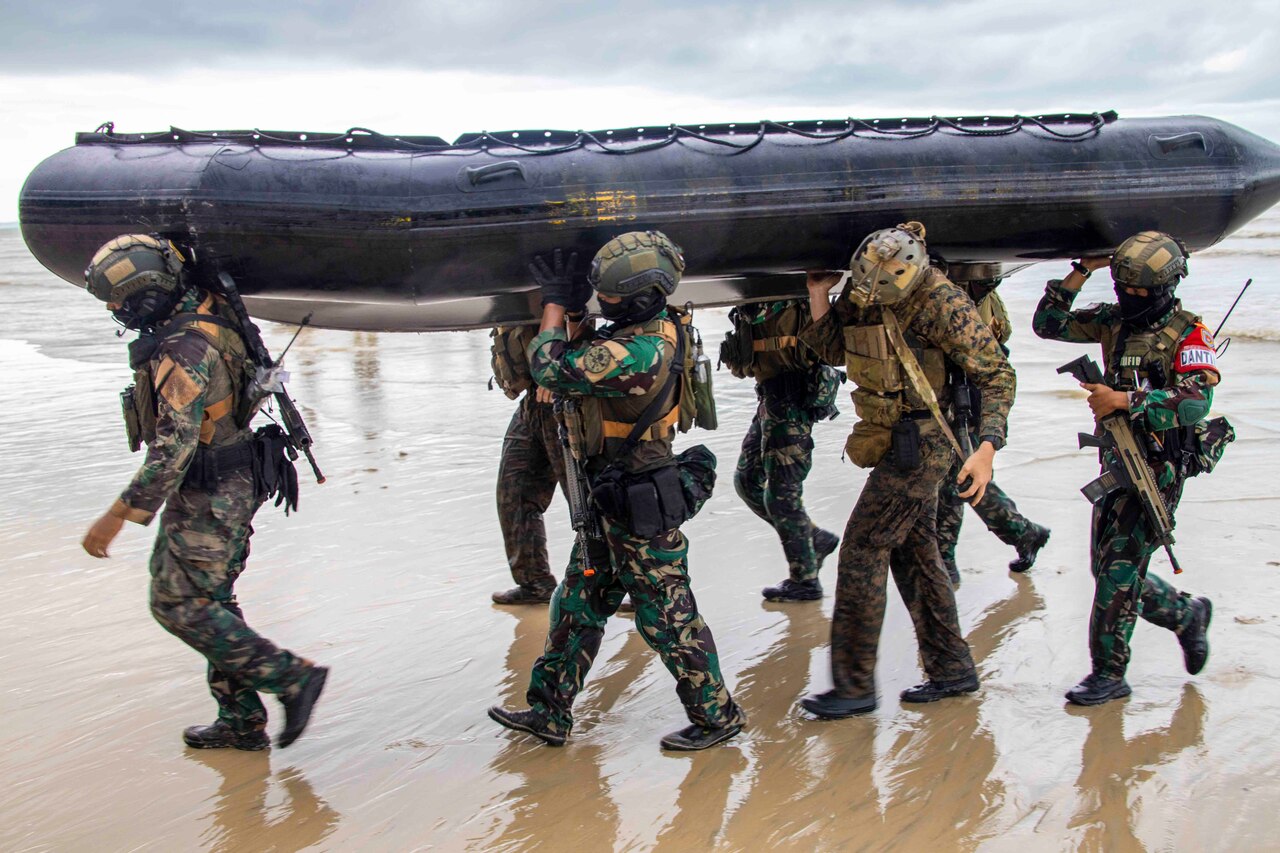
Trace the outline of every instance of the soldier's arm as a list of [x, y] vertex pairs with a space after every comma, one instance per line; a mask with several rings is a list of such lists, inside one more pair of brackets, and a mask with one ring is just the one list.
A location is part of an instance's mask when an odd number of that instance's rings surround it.
[[851, 319], [852, 308], [847, 299], [837, 299], [833, 306], [829, 294], [832, 287], [840, 281], [840, 274], [810, 272], [807, 281], [808, 298], [811, 323], [800, 332], [799, 339], [820, 361], [832, 366], [841, 367], [845, 365], [845, 352], [844, 327]]
[[1003, 442], [1007, 434], [1007, 420], [1016, 390], [1016, 376], [990, 329], [984, 322], [968, 296], [953, 285], [947, 284], [935, 289], [917, 321], [925, 338], [941, 348], [981, 391], [979, 436], [996, 438]]
[[1214, 386], [1221, 380], [1210, 333], [1202, 326], [1196, 325], [1185, 334], [1175, 354], [1173, 367], [1177, 378], [1171, 388], [1134, 391], [1129, 396], [1129, 412], [1132, 419], [1145, 419], [1149, 428], [1156, 431], [1194, 424], [1207, 416], [1212, 404]]
[[178, 488], [197, 448], [205, 406], [205, 393], [211, 373], [210, 357], [216, 358], [218, 354], [192, 334], [187, 334], [171, 347], [166, 345], [155, 373], [157, 409], [156, 437], [149, 447], [143, 464], [111, 510], [111, 515], [144, 525], [149, 524], [156, 511]]
[[[1104, 329], [1109, 328], [1116, 321], [1116, 306], [1109, 304], [1094, 305], [1080, 310], [1072, 310], [1072, 305], [1079, 291], [1080, 284], [1073, 288], [1069, 286], [1070, 276], [1067, 281], [1051, 280], [1046, 285], [1045, 294], [1040, 301], [1033, 317], [1033, 329], [1036, 335], [1045, 339], [1079, 343], [1092, 343], [1101, 341]], [[1079, 276], [1073, 271], [1072, 276]]]
[[564, 329], [553, 328], [541, 332], [531, 343], [528, 351], [531, 373], [537, 384], [554, 392], [607, 397], [623, 397], [647, 393], [653, 387], [661, 362], [664, 339], [651, 335], [639, 335], [624, 342], [611, 340], [596, 341], [585, 347], [570, 348]]

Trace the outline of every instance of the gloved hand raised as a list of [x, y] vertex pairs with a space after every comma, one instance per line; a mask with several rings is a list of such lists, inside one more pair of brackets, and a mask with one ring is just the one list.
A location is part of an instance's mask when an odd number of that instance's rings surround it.
[[592, 291], [584, 279], [580, 282], [575, 281], [576, 252], [570, 254], [567, 263], [563, 260], [563, 250], [557, 249], [553, 252], [551, 265], [542, 257], [536, 255], [529, 267], [530, 273], [541, 289], [541, 302], [544, 307], [549, 304], [560, 305], [571, 313], [583, 310]]

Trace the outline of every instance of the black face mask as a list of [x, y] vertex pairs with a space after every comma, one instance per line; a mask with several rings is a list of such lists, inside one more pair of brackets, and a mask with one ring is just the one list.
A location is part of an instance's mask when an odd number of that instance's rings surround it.
[[130, 296], [116, 309], [111, 312], [116, 322], [130, 330], [149, 331], [171, 314], [184, 294], [181, 289], [165, 290], [148, 288]]
[[623, 298], [619, 303], [600, 302], [601, 316], [611, 323], [623, 322], [644, 322], [655, 316], [666, 307], [666, 296], [652, 287]]
[[1173, 288], [1162, 288], [1149, 291], [1148, 296], [1137, 296], [1126, 293], [1123, 288], [1117, 287], [1116, 294], [1123, 323], [1131, 328], [1146, 328], [1163, 319], [1173, 307], [1175, 301]]

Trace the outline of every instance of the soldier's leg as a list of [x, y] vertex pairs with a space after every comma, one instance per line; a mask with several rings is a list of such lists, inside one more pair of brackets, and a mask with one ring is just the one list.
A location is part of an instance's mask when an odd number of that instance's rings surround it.
[[[237, 732], [254, 730], [259, 731], [265, 730], [268, 717], [267, 712], [256, 690], [233, 674], [224, 672], [210, 661], [207, 670], [207, 678], [210, 690], [219, 707], [218, 719], [228, 724]], [[234, 596], [228, 601], [222, 602], [222, 606], [243, 621], [244, 615]]]
[[543, 653], [534, 664], [526, 697], [531, 709], [546, 719], [549, 730], [560, 735], [567, 735], [572, 727], [572, 705], [585, 680], [600, 646], [606, 621], [616, 611], [624, 593], [622, 585], [617, 579], [616, 570], [589, 578], [583, 575], [575, 544], [570, 565], [551, 602], [548, 633]]
[[764, 503], [766, 479], [763, 455], [764, 451], [761, 421], [764, 405], [761, 401], [749, 425], [743, 440], [734, 475], [734, 484], [736, 492], [743, 501], [759, 518], [772, 522]]
[[936, 517], [937, 545], [944, 566], [953, 584], [958, 586], [960, 579], [956, 557], [956, 546], [963, 522], [965, 501], [959, 497], [959, 490], [955, 480], [963, 463], [956, 458], [940, 484]]
[[298, 693], [308, 676], [311, 665], [289, 651], [280, 648], [251, 630], [236, 610], [225, 605], [233, 600], [233, 584], [244, 564], [252, 529], [250, 522], [258, 506], [249, 477], [238, 475], [219, 484], [218, 491], [212, 495], [193, 489], [181, 489], [167, 503], [152, 558], [151, 610], [160, 625], [206, 657], [216, 672], [233, 679], [238, 686], [231, 689], [236, 694], [245, 688], [289, 698]]
[[610, 523], [607, 535], [619, 577], [636, 606], [636, 627], [646, 641], [658, 654], [676, 680], [676, 691], [692, 724], [712, 729], [745, 724], [745, 716], [733, 701], [722, 677], [714, 637], [698, 611], [689, 583], [687, 565], [687, 541], [678, 529], [666, 531], [650, 539], [641, 539]]
[[812, 420], [798, 410], [790, 409], [781, 418], [767, 414], [761, 421], [761, 431], [764, 445], [763, 464], [765, 479], [764, 504], [771, 522], [780, 537], [792, 581], [809, 581], [818, 577], [819, 561], [814, 542], [815, 528], [803, 505], [803, 484], [812, 467]]
[[1017, 510], [1016, 503], [993, 482], [988, 485], [983, 497], [974, 509], [989, 531], [1005, 544], [1016, 546], [1035, 525]]
[[554, 495], [556, 480], [545, 450], [543, 437], [534, 433], [528, 410], [533, 401], [522, 399], [512, 417], [502, 445], [496, 493], [498, 515], [508, 562], [514, 580], [522, 587], [532, 589], [549, 589], [556, 581], [549, 568], [546, 533], [543, 517]]
[[1136, 621], [1140, 595], [1144, 585], [1142, 575], [1154, 548], [1140, 505], [1126, 493], [1119, 492], [1107, 497], [1093, 512], [1091, 551], [1091, 568], [1096, 584], [1089, 629], [1090, 650], [1094, 675], [1110, 680], [1124, 677], [1131, 654], [1129, 643]]

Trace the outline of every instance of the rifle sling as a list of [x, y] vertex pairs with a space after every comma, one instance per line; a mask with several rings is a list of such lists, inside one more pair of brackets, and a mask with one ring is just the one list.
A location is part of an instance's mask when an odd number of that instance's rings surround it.
[[677, 321], [675, 351], [668, 377], [661, 390], [646, 408], [617, 452], [611, 458], [609, 464], [634, 450], [639, 444], [641, 436], [662, 416], [663, 405], [674, 389], [673, 406], [679, 406], [680, 382], [683, 377], [685, 332]]
[[897, 353], [908, 379], [926, 405], [934, 420], [938, 423], [959, 459], [963, 462], [967, 458], [950, 426], [942, 415], [937, 398], [914, 354], [904, 339], [896, 317], [888, 307], [882, 309], [882, 319], [892, 345]]

